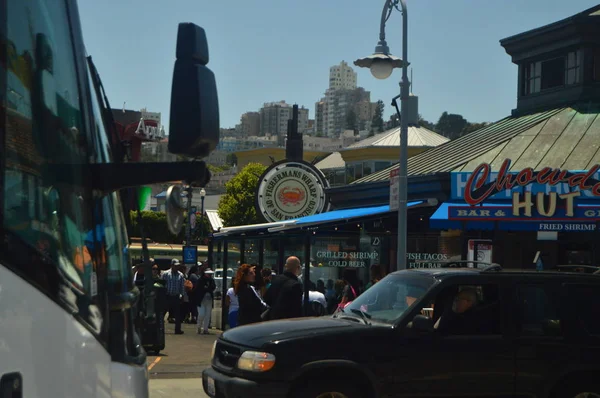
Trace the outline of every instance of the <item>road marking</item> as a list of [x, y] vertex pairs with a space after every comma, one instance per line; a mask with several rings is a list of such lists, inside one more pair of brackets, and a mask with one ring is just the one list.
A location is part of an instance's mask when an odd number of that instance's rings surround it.
[[152, 363], [148, 365], [148, 371], [149, 371], [160, 361], [162, 357], [157, 357]]

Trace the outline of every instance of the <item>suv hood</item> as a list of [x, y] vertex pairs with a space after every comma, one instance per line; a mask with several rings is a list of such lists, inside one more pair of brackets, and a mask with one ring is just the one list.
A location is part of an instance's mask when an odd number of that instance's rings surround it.
[[278, 341], [296, 337], [306, 338], [306, 337], [331, 333], [338, 332], [344, 329], [366, 327], [363, 325], [355, 322], [336, 319], [328, 317], [320, 317], [316, 318], [297, 318], [285, 320], [279, 320], [264, 322], [233, 328], [223, 333], [222, 338], [223, 339], [236, 344], [253, 347], [260, 347], [266, 343], [273, 343]]

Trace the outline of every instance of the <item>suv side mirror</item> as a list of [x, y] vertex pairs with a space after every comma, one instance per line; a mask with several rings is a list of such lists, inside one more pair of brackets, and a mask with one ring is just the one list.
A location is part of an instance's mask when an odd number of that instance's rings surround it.
[[209, 63], [208, 45], [204, 29], [192, 23], [180, 23], [178, 29], [176, 58], [173, 75], [171, 98], [169, 139], [168, 148], [171, 153], [200, 158], [209, 155], [215, 148], [219, 141], [219, 108], [215, 76], [211, 70], [205, 66]]
[[409, 328], [415, 331], [420, 332], [433, 332], [434, 328], [434, 324], [432, 319], [426, 316], [420, 314], [415, 316], [409, 324]]

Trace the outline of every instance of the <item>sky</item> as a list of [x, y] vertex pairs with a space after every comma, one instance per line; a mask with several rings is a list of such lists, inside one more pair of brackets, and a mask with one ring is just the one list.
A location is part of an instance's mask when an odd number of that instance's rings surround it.
[[[371, 92], [371, 101], [384, 100], [386, 120], [392, 113], [391, 99], [399, 93], [400, 68], [385, 80], [376, 80], [368, 70], [352, 66], [354, 60], [372, 54], [377, 43], [383, 0], [102, 0], [79, 0], [79, 9], [87, 51], [97, 66], [113, 108], [142, 109], [162, 113], [162, 122], [168, 132], [172, 73], [175, 57], [177, 27], [180, 22], [192, 22], [206, 29], [210, 55], [209, 66], [216, 76], [219, 99], [221, 128], [235, 127], [244, 112], [259, 110], [265, 102], [282, 101], [307, 107], [314, 119], [314, 106], [328, 88], [329, 68], [345, 60], [358, 72], [358, 85]], [[435, 123], [444, 111], [463, 115], [469, 122], [492, 122], [507, 116], [516, 105], [517, 83], [517, 68], [500, 45], [499, 40], [567, 17], [597, 5], [597, 0], [406, 0], [408, 15], [408, 59], [413, 76], [412, 92], [419, 97], [419, 114]], [[387, 41], [392, 54], [402, 56], [402, 14], [395, 10], [387, 24]]]

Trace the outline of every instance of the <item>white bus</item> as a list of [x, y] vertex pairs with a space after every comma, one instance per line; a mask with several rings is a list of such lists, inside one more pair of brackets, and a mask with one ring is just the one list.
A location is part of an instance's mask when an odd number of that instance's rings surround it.
[[[110, 110], [94, 67], [84, 48], [76, 0], [0, 0], [0, 395], [4, 397], [148, 397], [148, 376], [146, 356], [133, 322], [139, 312], [139, 290], [133, 285], [127, 250], [128, 242], [124, 215], [127, 210], [121, 198], [129, 187], [187, 179], [189, 174], [177, 175], [181, 170], [190, 169], [189, 162], [155, 164], [156, 176], [145, 176], [139, 172], [139, 163], [126, 161], [122, 142], [114, 127]], [[218, 109], [214, 76], [206, 66], [208, 57], [204, 31], [192, 24], [179, 24], [173, 84], [169, 149], [175, 153], [202, 158], [212, 151], [218, 142]], [[187, 139], [188, 152], [177, 149]], [[151, 306], [144, 309], [151, 320]], [[184, 108], [185, 115], [172, 109]]]

